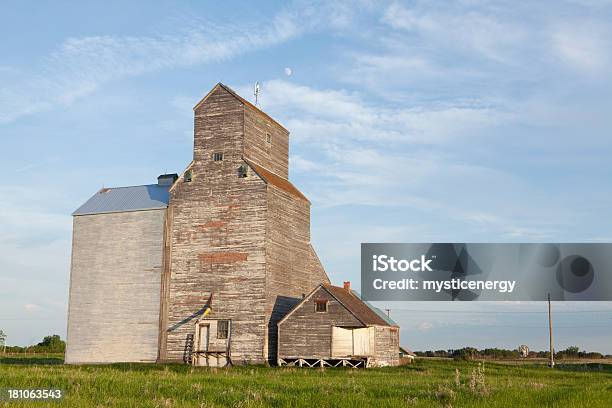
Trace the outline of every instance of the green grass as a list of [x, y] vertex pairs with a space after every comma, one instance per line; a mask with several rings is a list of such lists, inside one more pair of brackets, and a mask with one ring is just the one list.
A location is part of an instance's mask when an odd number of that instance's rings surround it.
[[[518, 406], [523, 407], [609, 407], [612, 403], [612, 371], [609, 366], [598, 364], [584, 364], [561, 366], [553, 371], [542, 365], [514, 365], [485, 363], [484, 386], [470, 387], [471, 373], [477, 368], [477, 363], [422, 359], [410, 366], [375, 369], [318, 369], [247, 367], [236, 367], [229, 369], [194, 368], [183, 365], [130, 364], [75, 366], [63, 366], [61, 356], [25, 357], [0, 357], [0, 388], [63, 388], [67, 396], [61, 403], [29, 402], [31, 406], [112, 407], [181, 407], [188, 406], [215, 407], [219, 406], [252, 407], [272, 406], [279, 407], [345, 407], [366, 406], [370, 407], [451, 406], [501, 407]], [[3, 403], [11, 407], [25, 406], [29, 403]], [[459, 384], [456, 384], [456, 369], [459, 370]]]

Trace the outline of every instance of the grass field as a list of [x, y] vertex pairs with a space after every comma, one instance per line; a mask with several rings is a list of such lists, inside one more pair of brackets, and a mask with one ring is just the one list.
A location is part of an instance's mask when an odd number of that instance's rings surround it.
[[375, 369], [310, 369], [254, 367], [236, 367], [229, 369], [194, 368], [182, 365], [126, 364], [91, 366], [63, 366], [61, 356], [0, 357], [0, 388], [62, 388], [66, 396], [62, 402], [0, 402], [6, 406], [137, 407], [182, 407], [186, 406], [207, 407], [230, 406], [237, 407], [288, 406], [319, 407], [325, 406], [342, 407], [368, 406], [375, 407], [446, 406], [507, 407], [511, 406], [532, 407], [556, 406], [563, 407], [612, 407], [612, 365], [591, 363], [562, 365], [553, 371], [542, 365], [511, 365], [486, 362], [479, 374], [478, 363], [421, 359], [411, 366]]

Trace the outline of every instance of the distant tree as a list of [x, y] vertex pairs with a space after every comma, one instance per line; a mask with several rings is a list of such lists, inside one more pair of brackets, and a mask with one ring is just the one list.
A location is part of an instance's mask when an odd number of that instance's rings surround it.
[[575, 346], [572, 346], [565, 349], [555, 353], [555, 356], [560, 359], [567, 358], [581, 358], [586, 356], [586, 352], [581, 352], [579, 351], [579, 347]]
[[540, 358], [547, 358], [547, 360], [550, 356], [550, 352], [548, 351], [538, 351], [537, 353], [537, 357]]
[[572, 347], [568, 347], [565, 351], [566, 354], [571, 356], [578, 355], [579, 351], [579, 347], [575, 346], [570, 346]]
[[45, 336], [41, 342], [34, 346], [34, 350], [37, 352], [60, 353], [65, 351], [65, 342], [61, 339], [59, 335], [51, 335], [49, 336]]
[[[517, 359], [522, 356], [519, 350], [513, 350], [494, 348], [488, 348], [481, 350], [471, 347], [465, 347], [460, 349], [439, 350], [433, 351], [416, 351], [415, 355], [425, 357], [451, 357], [455, 359], [467, 360], [471, 360], [479, 358], [499, 360], [504, 359]], [[611, 356], [605, 356], [601, 353], [595, 352], [579, 351], [578, 346], [573, 346], [555, 353], [555, 357], [560, 359], [567, 358], [587, 358], [592, 359], [611, 358]], [[530, 358], [549, 358], [549, 351], [542, 351], [522, 350], [527, 351], [526, 356]]]
[[471, 360], [475, 359], [478, 355], [479, 354], [478, 350], [472, 347], [463, 347], [465, 348], [458, 349], [453, 351], [452, 357], [455, 359], [466, 360]]

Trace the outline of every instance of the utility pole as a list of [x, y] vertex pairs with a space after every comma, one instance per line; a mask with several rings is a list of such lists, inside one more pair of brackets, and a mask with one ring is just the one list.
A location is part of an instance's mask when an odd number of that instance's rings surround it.
[[388, 317], [390, 317], [390, 309], [383, 309], [385, 310]]
[[0, 346], [3, 350], [2, 349], [3, 354], [6, 354], [6, 337], [7, 337], [3, 331], [1, 329], [0, 331]]
[[549, 329], [549, 340], [550, 356], [549, 367], [554, 368], [555, 363], [554, 362], [554, 348], [553, 344], [552, 323], [552, 314], [551, 307], [550, 294], [548, 294], [548, 307]]

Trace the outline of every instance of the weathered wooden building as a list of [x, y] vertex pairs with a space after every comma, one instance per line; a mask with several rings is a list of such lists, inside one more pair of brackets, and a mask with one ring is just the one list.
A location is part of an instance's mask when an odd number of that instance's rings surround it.
[[288, 158], [289, 132], [277, 122], [223, 84], [217, 84], [195, 107], [193, 160], [181, 175], [163, 175], [157, 185], [102, 189], [74, 213], [73, 245], [66, 363], [129, 361], [191, 361], [201, 365], [222, 365], [229, 361], [236, 363], [277, 362], [277, 322], [307, 293], [321, 283], [328, 285], [329, 279], [310, 242], [310, 202], [289, 180]]
[[158, 354], [160, 303], [160, 290], [163, 260], [163, 246], [168, 190], [174, 177], [159, 177], [159, 184], [117, 188], [103, 188], [73, 213], [73, 237], [68, 319], [66, 363], [135, 361], [156, 361]]
[[342, 366], [363, 367], [399, 365], [399, 326], [381, 311], [360, 298], [357, 292], [351, 290], [349, 281], [345, 283], [343, 288], [326, 284], [319, 285], [278, 322], [278, 364], [297, 366]]

